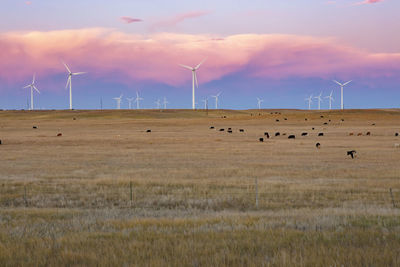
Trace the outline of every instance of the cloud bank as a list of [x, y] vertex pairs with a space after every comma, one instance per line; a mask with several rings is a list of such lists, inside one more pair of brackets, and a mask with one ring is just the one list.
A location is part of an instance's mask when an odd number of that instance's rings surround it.
[[0, 34], [0, 79], [12, 83], [24, 81], [35, 72], [42, 77], [64, 74], [65, 70], [60, 60], [66, 61], [73, 71], [88, 71], [93, 78], [129, 84], [136, 81], [163, 83], [174, 86], [179, 86], [190, 81], [191, 77], [187, 70], [180, 68], [177, 64], [196, 65], [204, 58], [209, 58], [199, 71], [199, 79], [202, 83], [221, 79], [229, 75], [238, 75], [248, 78], [283, 79], [294, 77], [306, 78], [313, 77], [328, 79], [335, 77], [346, 79], [369, 78], [385, 78], [400, 79], [400, 53], [371, 53], [352, 47], [343, 45], [335, 39], [293, 35], [276, 35], [244, 34], [219, 37], [206, 35], [195, 35], [163, 33], [148, 36], [128, 34], [116, 30], [99, 28], [23, 33], [15, 32]]

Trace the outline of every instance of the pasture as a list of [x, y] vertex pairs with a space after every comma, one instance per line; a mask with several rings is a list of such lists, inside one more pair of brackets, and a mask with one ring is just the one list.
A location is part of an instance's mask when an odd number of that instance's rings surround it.
[[[293, 110], [204, 111], [170, 110], [122, 111], [0, 111], [0, 262], [2, 266], [40, 265], [63, 266], [67, 265], [170, 266], [400, 266], [400, 148], [394, 144], [400, 143], [400, 110], [297, 111]], [[357, 151], [354, 160], [346, 154], [352, 150]], [[296, 139], [287, 139], [294, 134]]]

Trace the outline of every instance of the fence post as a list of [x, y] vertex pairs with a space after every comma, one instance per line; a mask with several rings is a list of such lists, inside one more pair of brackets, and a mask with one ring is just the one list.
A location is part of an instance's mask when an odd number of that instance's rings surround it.
[[132, 207], [133, 198], [133, 194], [132, 183], [130, 180], [130, 203]]
[[256, 193], [255, 191], [256, 195], [256, 208], [257, 210], [259, 206], [259, 202], [258, 189], [258, 178], [255, 178], [255, 189]]
[[26, 184], [24, 187], [24, 198], [25, 206], [28, 207], [27, 195], [26, 188]]
[[392, 202], [393, 208], [396, 208], [396, 204], [395, 203], [393, 194], [392, 189], [391, 187], [390, 189], [390, 193]]

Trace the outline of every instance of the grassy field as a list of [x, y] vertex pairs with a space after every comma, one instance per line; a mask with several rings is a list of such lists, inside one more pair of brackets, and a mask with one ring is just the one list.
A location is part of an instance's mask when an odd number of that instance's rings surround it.
[[[400, 131], [400, 110], [299, 111], [295, 110], [229, 111], [129, 111], [0, 111], [0, 257], [0, 266], [68, 266], [72, 265], [85, 266], [292, 266], [400, 266], [400, 147], [400, 138], [394, 135]], [[356, 158], [348, 157], [347, 150], [357, 150]], [[258, 141], [268, 131], [271, 137], [262, 143]], [[287, 139], [290, 134], [297, 135], [295, 140]], [[319, 150], [315, 146], [318, 141], [322, 145]], [[280, 132], [282, 136], [274, 137], [275, 132]], [[231, 126], [233, 133], [226, 132]]]

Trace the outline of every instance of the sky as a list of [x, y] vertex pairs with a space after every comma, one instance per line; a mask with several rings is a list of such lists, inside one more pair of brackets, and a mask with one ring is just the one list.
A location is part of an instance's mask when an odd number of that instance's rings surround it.
[[[36, 73], [36, 85], [40, 92], [34, 94], [35, 107], [39, 109], [67, 109], [69, 105], [69, 93], [66, 89], [67, 73], [62, 61], [66, 63], [73, 72], [88, 72], [72, 78], [73, 107], [79, 109], [116, 108], [116, 102], [113, 98], [123, 95], [122, 108], [128, 108], [127, 97], [135, 97], [138, 91], [142, 99], [141, 108], [155, 108], [157, 99], [168, 101], [167, 108], [192, 108], [192, 73], [178, 64], [194, 66], [207, 59], [197, 72], [199, 85], [196, 89], [197, 108], [204, 108], [203, 100], [208, 99], [210, 109], [215, 106], [212, 96], [220, 92], [219, 107], [227, 109], [251, 109], [257, 107], [257, 97], [263, 98], [262, 108], [287, 108], [302, 109], [309, 108], [305, 98], [323, 93], [322, 109], [327, 109], [330, 103], [326, 97], [332, 92], [334, 99], [333, 108], [340, 108], [340, 87], [331, 80], [345, 81], [353, 80], [345, 89], [344, 102], [345, 108], [400, 108], [400, 21], [398, 17], [400, 10], [400, 0], [253, 0], [205, 0], [201, 1], [155, 0], [97, 0], [67, 1], [33, 0], [29, 1], [11, 0], [1, 0], [0, 15], [2, 19], [0, 26], [0, 109], [26, 109], [30, 100], [30, 90], [22, 88], [32, 82], [32, 75]], [[317, 100], [313, 99], [312, 109], [317, 108]]]

